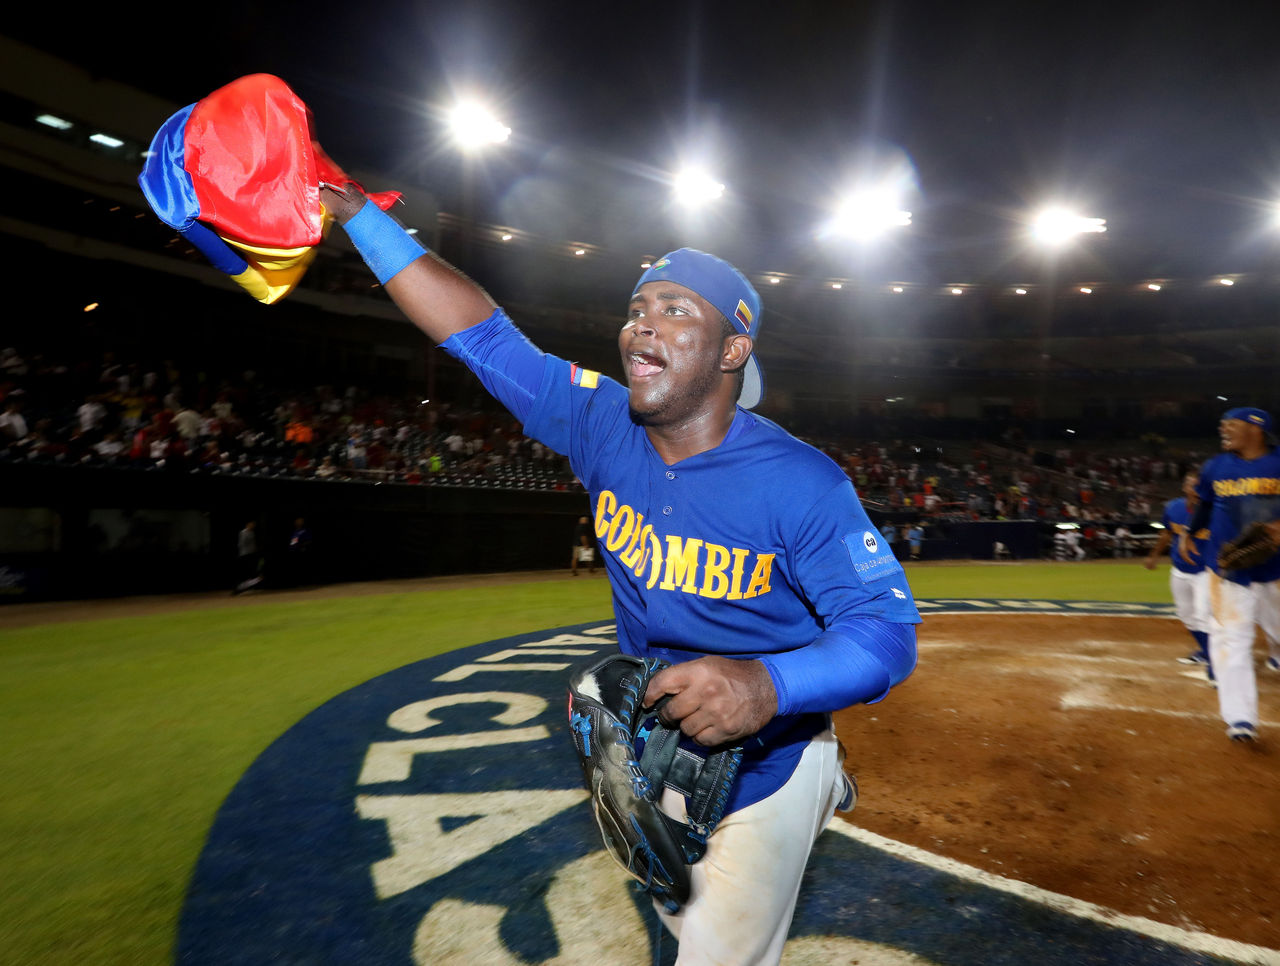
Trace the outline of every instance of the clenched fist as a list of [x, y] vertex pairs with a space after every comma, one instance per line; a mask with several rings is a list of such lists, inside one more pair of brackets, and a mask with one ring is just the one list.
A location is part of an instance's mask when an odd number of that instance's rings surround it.
[[662, 720], [704, 746], [714, 746], [741, 739], [756, 733], [775, 716], [777, 708], [777, 696], [768, 671], [760, 661], [709, 656], [669, 667], [654, 676], [644, 696], [644, 706], [652, 706], [665, 695], [672, 696], [660, 713]]

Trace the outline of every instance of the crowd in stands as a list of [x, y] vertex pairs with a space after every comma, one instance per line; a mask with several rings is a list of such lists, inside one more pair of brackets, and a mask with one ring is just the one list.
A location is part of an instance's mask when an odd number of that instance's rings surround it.
[[[169, 360], [151, 366], [106, 352], [100, 361], [66, 365], [8, 347], [0, 355], [0, 461], [36, 461], [168, 471], [415, 484], [581, 489], [565, 459], [521, 434], [519, 425], [486, 396], [487, 408], [471, 408], [412, 397], [380, 395], [358, 386], [293, 389], [271, 386], [253, 372], [215, 378]], [[1121, 523], [1158, 518], [1164, 500], [1176, 494], [1183, 472], [1200, 465], [1202, 453], [1169, 453], [1152, 444], [1145, 454], [1093, 452], [1068, 448], [1036, 454], [1020, 440], [977, 444], [957, 452], [898, 438], [886, 443], [809, 439], [846, 470], [867, 507], [903, 521], [1024, 520], [1079, 523], [1089, 546], [1105, 539]]]
[[0, 461], [29, 461], [167, 471], [397, 483], [563, 489], [579, 487], [565, 459], [519, 433], [519, 426], [499, 408], [473, 409], [411, 397], [380, 395], [353, 385], [340, 391], [327, 385], [297, 391], [266, 385], [254, 372], [217, 380], [185, 371], [171, 360], [152, 367], [106, 353], [100, 365], [64, 366], [38, 357], [28, 360], [11, 347], [0, 354]]

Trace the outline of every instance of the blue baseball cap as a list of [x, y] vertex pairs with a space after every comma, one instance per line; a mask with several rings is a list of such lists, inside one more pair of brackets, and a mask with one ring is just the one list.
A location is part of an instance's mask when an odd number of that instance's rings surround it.
[[[646, 283], [660, 280], [673, 282], [691, 290], [715, 307], [741, 333], [757, 339], [761, 321], [762, 305], [759, 295], [744, 275], [723, 259], [695, 249], [684, 248], [671, 252], [656, 261], [642, 275], [633, 290], [632, 296]], [[743, 387], [737, 404], [749, 410], [759, 403], [764, 393], [764, 376], [754, 349], [745, 365]]]
[[1272, 418], [1268, 412], [1259, 408], [1251, 407], [1238, 407], [1226, 411], [1223, 415], [1222, 419], [1238, 419], [1258, 426], [1266, 433], [1270, 433], [1274, 430]]

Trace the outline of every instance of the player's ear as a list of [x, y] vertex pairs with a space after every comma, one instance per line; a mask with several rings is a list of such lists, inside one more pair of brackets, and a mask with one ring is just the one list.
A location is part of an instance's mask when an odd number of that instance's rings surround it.
[[745, 365], [753, 350], [753, 340], [745, 334], [737, 334], [725, 339], [722, 352], [721, 369], [726, 372], [732, 372], [741, 368]]

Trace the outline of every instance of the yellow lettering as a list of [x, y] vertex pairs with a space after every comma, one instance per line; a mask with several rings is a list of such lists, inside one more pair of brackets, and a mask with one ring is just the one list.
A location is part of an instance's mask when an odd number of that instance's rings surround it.
[[683, 585], [679, 588], [686, 593], [697, 593], [696, 581], [698, 562], [698, 552], [703, 543], [701, 539], [692, 538], [685, 542], [677, 535], [667, 535], [667, 557], [665, 575], [659, 587], [665, 590], [675, 590], [678, 583]]
[[703, 583], [698, 595], [709, 598], [716, 599], [725, 597], [730, 585], [726, 570], [730, 560], [730, 553], [727, 547], [711, 543], [706, 543], [707, 557], [704, 567]]
[[745, 561], [751, 551], [740, 548], [733, 548], [732, 588], [726, 599], [731, 600], [743, 599], [742, 587]]
[[615, 495], [610, 490], [602, 490], [598, 498], [594, 527], [596, 538], [603, 538], [608, 530], [609, 518], [615, 511], [617, 507], [617, 501]]
[[[658, 576], [662, 569], [663, 562], [662, 543], [651, 527], [646, 527], [652, 551], [652, 561], [650, 573], [646, 585], [646, 589], [652, 589], [658, 581]], [[636, 574], [639, 576], [639, 569]], [[640, 566], [643, 566], [643, 560]]]
[[757, 560], [745, 598], [750, 598], [770, 592], [770, 581], [772, 564], [775, 554], [757, 554]]
[[632, 530], [635, 520], [635, 513], [629, 505], [622, 503], [610, 524], [606, 546], [609, 551], [615, 552], [625, 545], [632, 534]]
[[619, 556], [621, 562], [630, 569], [636, 569], [638, 559], [645, 551], [645, 543], [644, 530], [652, 528], [644, 522], [644, 514], [636, 513], [631, 539], [626, 548]]

